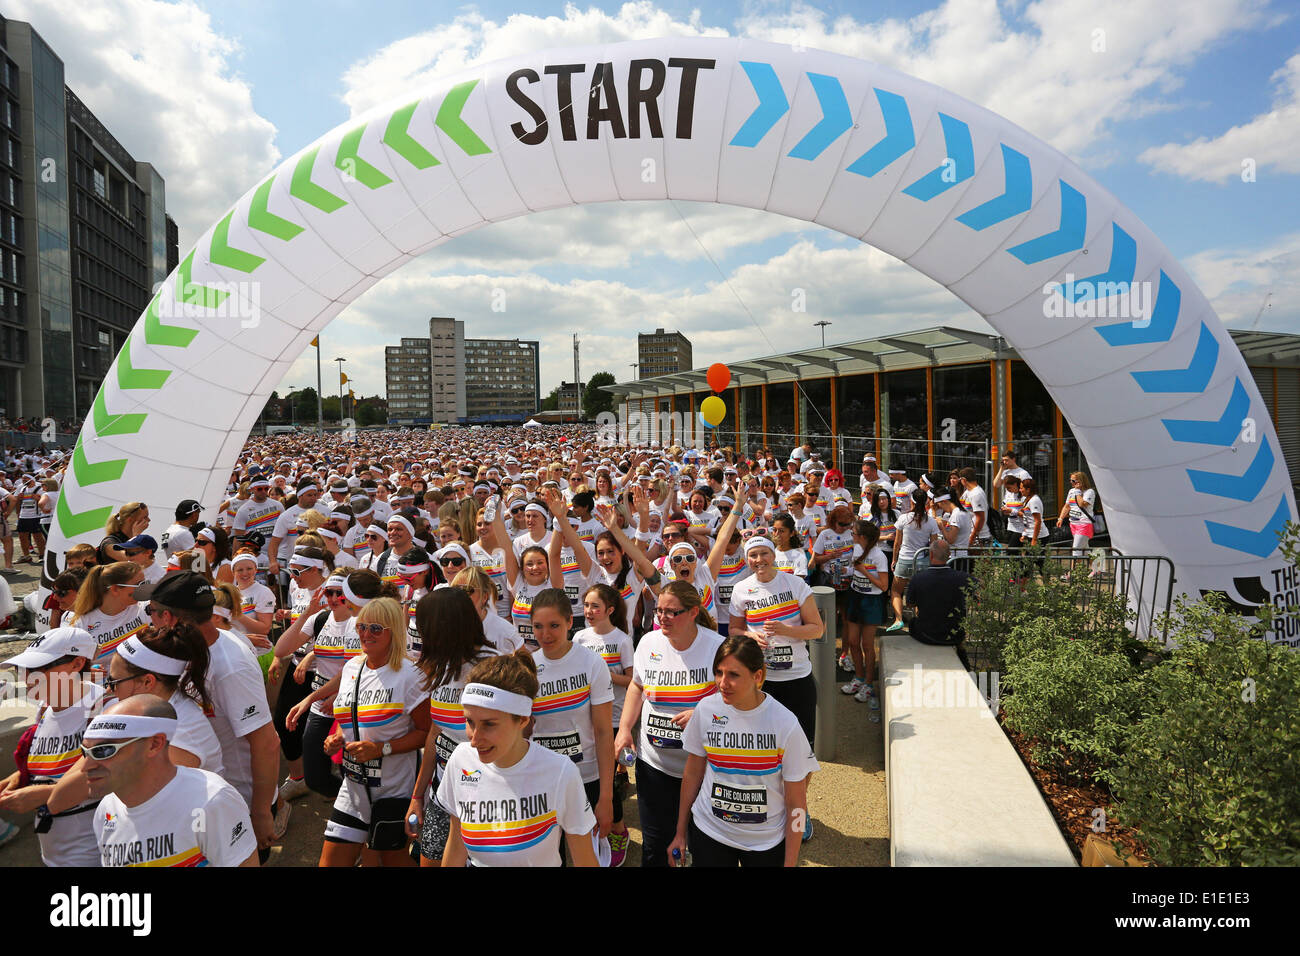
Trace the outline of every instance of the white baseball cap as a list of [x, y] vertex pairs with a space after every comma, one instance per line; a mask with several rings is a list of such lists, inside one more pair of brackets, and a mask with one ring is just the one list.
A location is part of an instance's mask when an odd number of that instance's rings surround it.
[[10, 666], [27, 669], [43, 667], [61, 658], [69, 656], [81, 656], [92, 662], [98, 653], [98, 642], [88, 631], [77, 627], [58, 627], [45, 632], [34, 639], [23, 652], [3, 662], [3, 666]]

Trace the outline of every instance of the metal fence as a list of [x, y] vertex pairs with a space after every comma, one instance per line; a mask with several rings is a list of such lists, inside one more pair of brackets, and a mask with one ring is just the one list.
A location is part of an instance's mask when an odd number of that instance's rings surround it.
[[77, 434], [73, 432], [56, 432], [52, 441], [44, 441], [42, 430], [38, 429], [31, 431], [10, 430], [0, 431], [0, 440], [4, 447], [23, 450], [34, 449], [41, 447], [52, 448], [56, 447], [71, 448], [76, 442]]
[[[1165, 556], [1143, 555], [1127, 555], [1108, 547], [1090, 548], [1086, 556], [1076, 556], [1071, 549], [1048, 548], [1035, 551], [997, 549], [963, 558], [950, 559], [950, 564], [974, 574], [976, 562], [992, 561], [1005, 570], [1000, 576], [1005, 580], [1024, 579], [1032, 575], [1041, 575], [1045, 581], [1064, 577], [1087, 583], [1080, 596], [1081, 626], [1086, 629], [1087, 611], [1094, 598], [1104, 594], [1124, 597], [1128, 604], [1131, 630], [1139, 640], [1157, 639], [1164, 643], [1168, 640], [1168, 613], [1172, 606], [1175, 578], [1173, 561]], [[994, 608], [994, 615], [1009, 615], [1011, 607]], [[919, 552], [928, 558], [928, 548]]]

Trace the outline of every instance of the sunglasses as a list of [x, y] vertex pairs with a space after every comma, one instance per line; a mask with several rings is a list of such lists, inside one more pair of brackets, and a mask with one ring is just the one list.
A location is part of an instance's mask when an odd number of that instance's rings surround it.
[[126, 677], [115, 679], [105, 679], [102, 683], [106, 691], [111, 691], [115, 689], [115, 687], [124, 682], [135, 680], [138, 677], [132, 676], [126, 676]]
[[325, 589], [322, 593], [326, 600], [342, 600], [344, 597], [344, 592], [340, 589]]
[[656, 617], [667, 620], [674, 620], [680, 615], [686, 613], [687, 609], [683, 608], [672, 609], [664, 608], [656, 608], [655, 613]]
[[105, 761], [113, 758], [121, 749], [146, 737], [137, 737], [126, 740], [110, 743], [99, 744], [88, 747], [83, 744], [81, 748], [84, 755], [98, 761]]
[[513, 515], [522, 514], [525, 510], [526, 506], [518, 506], [510, 509], [509, 513]]
[[356, 629], [359, 634], [364, 634], [368, 633], [375, 636], [382, 634], [387, 629], [386, 626], [378, 623], [362, 623], [356, 625]]
[[671, 564], [676, 565], [687, 563], [696, 563], [696, 557], [689, 555], [674, 555], [671, 559]]
[[440, 567], [458, 567], [464, 565], [466, 561], [462, 558], [457, 556], [449, 556], [439, 560]]

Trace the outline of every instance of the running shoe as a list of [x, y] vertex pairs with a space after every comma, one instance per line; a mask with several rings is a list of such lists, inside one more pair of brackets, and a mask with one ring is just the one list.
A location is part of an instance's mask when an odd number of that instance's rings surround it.
[[620, 834], [612, 832], [607, 836], [611, 852], [610, 868], [623, 866], [626, 857], [630, 838], [627, 832]]
[[872, 705], [872, 709], [878, 709], [878, 704], [873, 695], [872, 689], [870, 684], [866, 682], [862, 682], [862, 684], [855, 693], [854, 698], [857, 702], [864, 703], [870, 700]]
[[0, 848], [17, 838], [21, 831], [20, 827], [7, 821], [0, 820]]
[[841, 686], [840, 691], [846, 695], [855, 695], [861, 691], [866, 685], [862, 679], [856, 677], [849, 683]]
[[894, 633], [904, 629], [905, 625], [901, 618], [885, 629], [884, 633]]
[[[869, 706], [871, 711], [879, 711], [880, 707], [879, 700], [872, 694], [869, 698]], [[863, 698], [857, 698], [860, 700]]]
[[291, 805], [287, 799], [280, 799], [278, 802], [278, 809], [274, 816], [273, 823], [273, 839], [278, 842], [283, 838], [286, 833], [292, 809]]
[[280, 796], [282, 800], [291, 801], [299, 798], [310, 792], [305, 780], [300, 778], [296, 780], [291, 777], [287, 777], [285, 781], [280, 785], [279, 790]]
[[14, 576], [21, 575], [21, 570], [13, 567], [9, 567], [5, 568], [0, 568], [0, 574], [7, 576]]
[[839, 657], [838, 664], [840, 670], [851, 673], [854, 669], [850, 654], [844, 653]]

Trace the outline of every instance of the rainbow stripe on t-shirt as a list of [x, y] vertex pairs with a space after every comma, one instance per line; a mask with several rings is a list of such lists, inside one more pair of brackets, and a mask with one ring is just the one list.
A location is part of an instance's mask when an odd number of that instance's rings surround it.
[[590, 696], [590, 686], [585, 686], [580, 689], [536, 697], [533, 703], [533, 716], [539, 716], [553, 714], [578, 708], [586, 704]]
[[149, 626], [147, 621], [142, 620], [132, 629], [99, 645], [96, 656], [96, 662], [101, 661], [115, 652], [117, 647], [128, 638], [139, 633]]
[[716, 748], [705, 745], [706, 758], [710, 766], [718, 773], [748, 775], [768, 775], [778, 772], [782, 765], [783, 750], [720, 748]]
[[274, 525], [280, 515], [280, 511], [271, 511], [257, 518], [249, 520], [246, 524], [246, 530], [251, 531], [258, 530], [268, 524]]
[[[399, 719], [404, 711], [404, 704], [400, 702], [362, 705], [357, 708], [359, 722], [363, 727], [372, 729], [390, 724]], [[351, 728], [351, 706], [340, 706], [336, 703], [333, 711], [335, 720], [339, 722], [341, 728]]]
[[462, 840], [469, 851], [486, 852], [509, 852], [527, 849], [543, 841], [558, 824], [556, 813], [552, 811], [539, 816], [520, 821], [508, 821], [484, 823], [471, 823], [462, 820], [460, 826]]
[[658, 707], [671, 708], [687, 708], [696, 706], [701, 700], [717, 691], [715, 682], [711, 681], [694, 685], [670, 686], [648, 685], [644, 687], [645, 697]]
[[57, 754], [29, 755], [27, 759], [27, 769], [32, 778], [44, 780], [58, 780], [76, 764], [83, 753], [78, 745], [76, 748]]
[[753, 627], [759, 627], [770, 622], [797, 620], [800, 616], [800, 605], [794, 598], [762, 609], [746, 608], [746, 622]]
[[431, 720], [442, 728], [451, 730], [464, 731], [466, 726], [463, 706], [458, 701], [452, 702], [437, 702], [431, 695], [430, 702]]
[[128, 864], [132, 867], [205, 867], [211, 865], [198, 846], [185, 851], [155, 860]]

